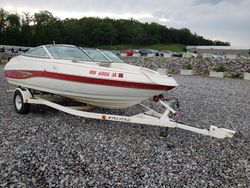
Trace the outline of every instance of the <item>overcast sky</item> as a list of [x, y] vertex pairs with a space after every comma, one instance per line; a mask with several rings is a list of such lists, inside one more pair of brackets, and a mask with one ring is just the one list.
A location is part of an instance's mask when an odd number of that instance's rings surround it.
[[250, 47], [250, 0], [167, 0], [45, 0], [0, 0], [0, 6], [6, 10], [11, 11], [15, 11], [19, 13], [23, 11], [33, 13], [42, 10], [47, 10], [53, 13], [53, 15], [62, 19], [66, 18], [80, 18], [86, 16], [118, 18], [133, 18], [143, 22], [155, 22], [168, 26], [166, 27], [183, 28], [189, 28], [191, 31], [210, 39], [226, 41], [230, 42], [232, 46], [245, 46]]

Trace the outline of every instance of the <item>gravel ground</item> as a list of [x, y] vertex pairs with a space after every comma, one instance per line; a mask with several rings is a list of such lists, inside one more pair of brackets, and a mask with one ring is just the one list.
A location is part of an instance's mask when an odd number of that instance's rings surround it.
[[[175, 76], [180, 86], [172, 91], [164, 94], [169, 97], [175, 96], [180, 99], [182, 114], [181, 121], [196, 127], [207, 128], [211, 125], [233, 129], [238, 131], [233, 139], [218, 139], [205, 136], [178, 129], [171, 129], [167, 137], [158, 136], [164, 129], [159, 127], [125, 124], [127, 123], [107, 122], [76, 117], [41, 105], [33, 106], [31, 112], [27, 115], [19, 115], [15, 113], [12, 103], [12, 93], [8, 90], [13, 89], [6, 81], [3, 74], [3, 66], [0, 67], [0, 187], [108, 187], [112, 186], [119, 187], [243, 187], [250, 187], [250, 82], [242, 80], [205, 78], [206, 77], [193, 77]], [[147, 100], [146, 104], [153, 105], [160, 112], [163, 108]], [[136, 108], [129, 108], [126, 112], [132, 112]]]

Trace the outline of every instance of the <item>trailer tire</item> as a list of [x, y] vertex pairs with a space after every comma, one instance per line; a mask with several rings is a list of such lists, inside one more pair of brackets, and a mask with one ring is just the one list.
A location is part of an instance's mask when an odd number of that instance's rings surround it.
[[22, 92], [20, 90], [16, 90], [14, 93], [14, 102], [13, 100], [14, 104], [15, 110], [18, 114], [26, 114], [30, 112], [30, 104], [28, 103], [24, 103], [24, 98]]

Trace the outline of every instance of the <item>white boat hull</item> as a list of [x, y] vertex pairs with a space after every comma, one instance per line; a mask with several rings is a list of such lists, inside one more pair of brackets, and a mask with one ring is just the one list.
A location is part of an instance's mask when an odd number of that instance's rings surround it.
[[112, 63], [110, 67], [103, 67], [96, 64], [91, 65], [83, 63], [77, 63], [67, 60], [43, 59], [19, 56], [14, 58], [5, 66], [5, 75], [9, 83], [19, 86], [46, 92], [63, 96], [95, 106], [113, 109], [130, 107], [145, 100], [177, 86], [177, 84], [173, 78], [158, 74], [158, 73], [147, 69], [139, 70], [142, 68], [125, 64]]
[[[45, 78], [32, 78], [21, 82], [18, 80], [12, 79], [8, 79], [9, 83], [27, 88], [36, 89], [34, 90], [42, 91], [55, 94], [76, 100], [77, 101], [81, 102], [95, 106], [106, 108], [114, 109], [119, 108], [125, 108], [139, 103], [155, 95], [158, 95], [163, 92], [163, 91], [138, 89], [117, 87], [88, 84], [77, 83], [66, 81], [56, 80]], [[44, 87], [44, 82], [49, 83], [49, 86]], [[65, 85], [70, 85], [70, 90], [67, 88], [65, 88]]]

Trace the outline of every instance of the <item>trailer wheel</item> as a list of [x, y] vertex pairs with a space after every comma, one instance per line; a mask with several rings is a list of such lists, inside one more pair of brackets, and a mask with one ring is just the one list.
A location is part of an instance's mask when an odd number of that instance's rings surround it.
[[30, 109], [30, 104], [28, 103], [24, 103], [23, 95], [22, 95], [21, 91], [17, 89], [14, 93], [14, 103], [15, 111], [19, 114], [25, 114], [29, 113]]

